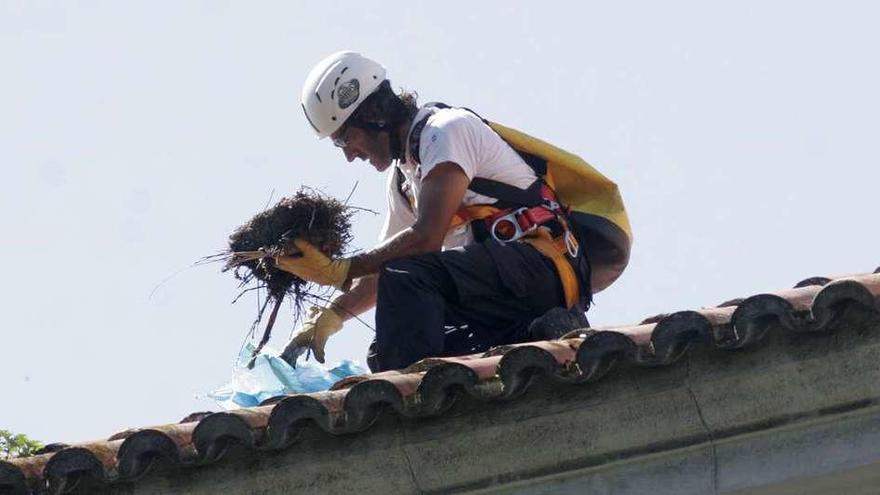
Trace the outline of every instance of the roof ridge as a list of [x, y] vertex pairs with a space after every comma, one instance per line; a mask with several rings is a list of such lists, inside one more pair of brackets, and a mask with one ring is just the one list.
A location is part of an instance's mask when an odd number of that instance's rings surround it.
[[515, 344], [472, 356], [427, 359], [404, 370], [365, 376], [330, 391], [293, 395], [268, 401], [261, 406], [211, 414], [192, 422], [139, 429], [119, 439], [72, 445], [57, 452], [0, 462], [0, 493], [24, 494], [44, 490], [58, 494], [84, 474], [106, 483], [136, 479], [146, 473], [157, 460], [183, 466], [209, 463], [221, 458], [233, 443], [257, 450], [281, 450], [295, 443], [304, 428], [313, 426], [335, 435], [356, 433], [370, 428], [384, 411], [390, 409], [403, 416], [414, 418], [436, 416], [448, 410], [462, 393], [483, 401], [508, 400], [522, 395], [540, 374], [565, 383], [597, 382], [621, 361], [641, 366], [667, 366], [679, 360], [695, 343], [730, 350], [754, 345], [762, 341], [770, 329], [779, 327], [796, 334], [827, 332], [845, 326], [853, 308], [876, 315], [880, 312], [880, 273], [835, 278], [821, 284], [797, 284], [795, 288], [773, 293], [757, 294], [740, 300], [736, 305], [673, 312], [650, 324], [577, 330], [562, 340]]

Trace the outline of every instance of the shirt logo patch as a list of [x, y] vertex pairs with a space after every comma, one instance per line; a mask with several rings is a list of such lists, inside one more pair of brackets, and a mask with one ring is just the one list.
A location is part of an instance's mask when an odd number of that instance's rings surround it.
[[337, 89], [337, 99], [340, 109], [345, 109], [353, 104], [359, 98], [359, 81], [356, 79], [352, 79], [341, 84]]

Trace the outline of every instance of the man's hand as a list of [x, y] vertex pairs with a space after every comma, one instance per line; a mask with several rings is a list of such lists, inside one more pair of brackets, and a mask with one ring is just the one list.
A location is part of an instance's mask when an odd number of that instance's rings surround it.
[[330, 285], [342, 290], [346, 284], [351, 260], [345, 258], [334, 260], [329, 258], [313, 245], [303, 239], [294, 239], [294, 244], [301, 254], [292, 256], [280, 255], [274, 258], [276, 267], [293, 274], [305, 280], [323, 285]]
[[331, 308], [310, 307], [307, 319], [302, 324], [299, 330], [282, 353], [280, 357], [295, 367], [296, 359], [303, 348], [311, 348], [317, 361], [321, 363], [325, 362], [324, 348], [329, 337], [339, 331], [343, 325], [342, 318]]

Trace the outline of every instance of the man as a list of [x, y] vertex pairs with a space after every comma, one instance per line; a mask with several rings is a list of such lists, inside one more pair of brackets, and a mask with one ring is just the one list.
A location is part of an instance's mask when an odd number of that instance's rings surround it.
[[[276, 266], [307, 280], [345, 290], [326, 308], [314, 308], [284, 353], [290, 360], [295, 349], [310, 346], [321, 363], [327, 339], [342, 328], [344, 321], [376, 305], [376, 338], [369, 363], [374, 372], [403, 368], [425, 357], [467, 354], [485, 350], [493, 346], [552, 337], [530, 323], [554, 308], [587, 327], [583, 313], [591, 298], [589, 267], [574, 238], [558, 208], [549, 214], [549, 220], [527, 236], [507, 243], [486, 229], [505, 226], [502, 219], [494, 227], [472, 212], [490, 204], [498, 205], [496, 198], [472, 190], [481, 181], [506, 184], [522, 191], [541, 189], [541, 182], [532, 167], [481, 118], [469, 110], [439, 106], [418, 108], [413, 94], [393, 92], [383, 66], [355, 52], [338, 52], [321, 61], [307, 77], [302, 94], [303, 111], [319, 138], [329, 137], [351, 163], [356, 158], [370, 163], [378, 172], [387, 172], [387, 215], [377, 247], [347, 259], [331, 260], [305, 241], [294, 241], [301, 254], [275, 257]], [[569, 243], [570, 263], [560, 263], [561, 256], [549, 251], [551, 236], [563, 237]], [[541, 203], [556, 205], [545, 188]], [[509, 212], [492, 208], [490, 221]]]

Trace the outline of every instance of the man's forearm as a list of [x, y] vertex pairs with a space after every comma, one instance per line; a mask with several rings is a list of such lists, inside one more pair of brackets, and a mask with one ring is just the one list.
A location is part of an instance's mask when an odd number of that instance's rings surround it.
[[375, 306], [378, 281], [378, 275], [372, 275], [359, 278], [355, 280], [350, 290], [341, 294], [333, 299], [331, 305], [344, 322], [370, 309]]
[[430, 239], [418, 230], [412, 227], [403, 231], [372, 250], [351, 258], [351, 264], [348, 275], [350, 279], [377, 274], [382, 265], [388, 261], [402, 257], [416, 255], [439, 250], [442, 245], [442, 237], [438, 239]]

